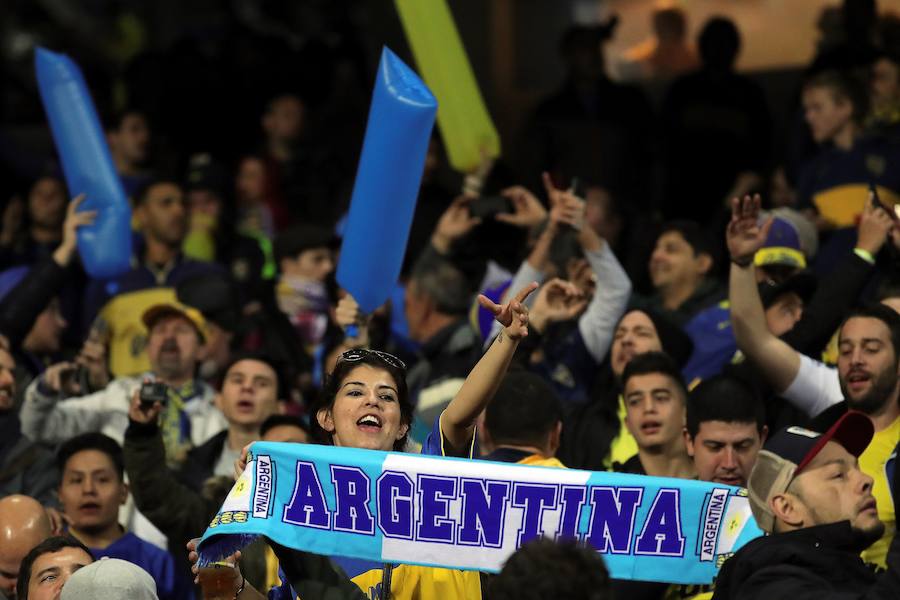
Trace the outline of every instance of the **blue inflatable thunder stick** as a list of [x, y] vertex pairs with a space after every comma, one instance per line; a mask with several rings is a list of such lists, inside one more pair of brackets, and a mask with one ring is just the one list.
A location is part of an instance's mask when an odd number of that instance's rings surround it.
[[78, 250], [86, 270], [93, 278], [106, 279], [122, 274], [130, 268], [131, 246], [131, 211], [119, 177], [115, 169], [92, 101], [79, 68], [66, 56], [38, 48], [35, 55], [35, 65], [41, 97], [61, 162], [69, 192], [74, 196], [84, 193], [86, 198], [82, 205], [84, 210], [97, 210], [97, 216], [93, 224], [78, 229]]
[[337, 271], [337, 282], [355, 298], [363, 312], [370, 313], [387, 300], [399, 276], [423, 171], [425, 158], [437, 109], [437, 101], [419, 77], [391, 51], [385, 47], [381, 56], [369, 113], [366, 133], [357, 173]]

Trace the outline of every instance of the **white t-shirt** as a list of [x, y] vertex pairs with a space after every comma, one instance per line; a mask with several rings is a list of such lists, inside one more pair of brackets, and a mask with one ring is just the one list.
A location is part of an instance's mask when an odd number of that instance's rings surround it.
[[828, 408], [843, 401], [844, 397], [840, 386], [838, 373], [836, 368], [830, 367], [805, 355], [800, 355], [800, 366], [795, 378], [781, 396], [788, 400], [791, 404], [811, 417], [816, 416]]

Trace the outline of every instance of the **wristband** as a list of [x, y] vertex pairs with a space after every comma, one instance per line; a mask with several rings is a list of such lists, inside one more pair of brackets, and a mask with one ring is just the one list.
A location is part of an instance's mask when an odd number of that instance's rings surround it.
[[741, 268], [747, 268], [753, 264], [754, 256], [750, 255], [739, 260], [732, 257], [731, 262]]
[[871, 252], [860, 248], [854, 248], [854, 253], [859, 257], [868, 263], [874, 265], [875, 263], [875, 259]]

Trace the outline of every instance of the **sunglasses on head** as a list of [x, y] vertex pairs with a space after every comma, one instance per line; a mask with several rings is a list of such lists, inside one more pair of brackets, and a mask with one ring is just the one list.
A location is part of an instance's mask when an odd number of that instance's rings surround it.
[[367, 357], [374, 356], [387, 364], [402, 371], [406, 372], [406, 365], [401, 359], [389, 353], [376, 350], [372, 350], [363, 348], [356, 348], [343, 352], [339, 357], [338, 362], [354, 362], [362, 360]]

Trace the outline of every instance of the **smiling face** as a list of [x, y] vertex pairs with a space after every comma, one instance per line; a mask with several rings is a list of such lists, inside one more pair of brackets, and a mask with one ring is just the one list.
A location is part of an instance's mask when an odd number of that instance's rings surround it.
[[662, 345], [655, 326], [647, 314], [639, 310], [635, 310], [628, 313], [622, 318], [616, 329], [611, 350], [611, 363], [612, 371], [619, 378], [627, 365], [634, 356], [648, 352], [662, 350]]
[[654, 287], [658, 290], [664, 290], [673, 286], [688, 284], [695, 284], [703, 278], [711, 266], [711, 260], [707, 254], [697, 254], [694, 249], [678, 231], [667, 231], [659, 237], [649, 263], [649, 272]]
[[110, 456], [100, 450], [88, 449], [73, 454], [65, 464], [58, 493], [63, 513], [69, 518], [71, 527], [76, 530], [95, 533], [102, 532], [117, 525], [119, 508], [125, 502], [127, 495], [127, 486], [120, 477]]
[[841, 388], [850, 407], [871, 415], [880, 414], [888, 405], [891, 399], [896, 400], [896, 391], [898, 378], [898, 363], [892, 345], [890, 331], [885, 323], [878, 319], [870, 317], [854, 317], [847, 320], [840, 332], [839, 341], [838, 370]]
[[331, 408], [320, 409], [317, 414], [318, 423], [326, 432], [330, 433], [335, 446], [360, 448], [389, 451], [394, 448], [394, 444], [406, 434], [409, 424], [403, 422], [399, 400], [397, 384], [389, 372], [363, 363], [349, 372], [341, 381]]
[[[796, 527], [808, 527], [836, 523], [848, 520], [853, 528], [866, 534], [867, 539], [878, 540], [884, 531], [884, 525], [878, 517], [876, 501], [872, 493], [873, 479], [860, 470], [857, 459], [838, 443], [830, 441], [792, 482], [784, 496], [791, 496], [791, 501], [787, 506], [775, 496], [772, 501], [778, 518]], [[780, 507], [782, 513], [776, 511]]]
[[74, 547], [65, 547], [56, 552], [46, 553], [36, 558], [32, 566], [30, 579], [28, 583], [28, 600], [58, 600], [62, 589], [69, 577], [79, 569], [93, 562], [93, 558], [82, 549]]
[[277, 375], [270, 365], [258, 360], [246, 359], [237, 362], [231, 366], [225, 376], [217, 404], [230, 424], [258, 429], [265, 419], [278, 412]]
[[667, 375], [660, 373], [650, 373], [631, 377], [627, 380], [623, 394], [626, 408], [625, 425], [634, 437], [640, 449], [657, 449], [671, 446], [682, 439], [682, 433], [685, 423], [685, 401], [675, 382]]

